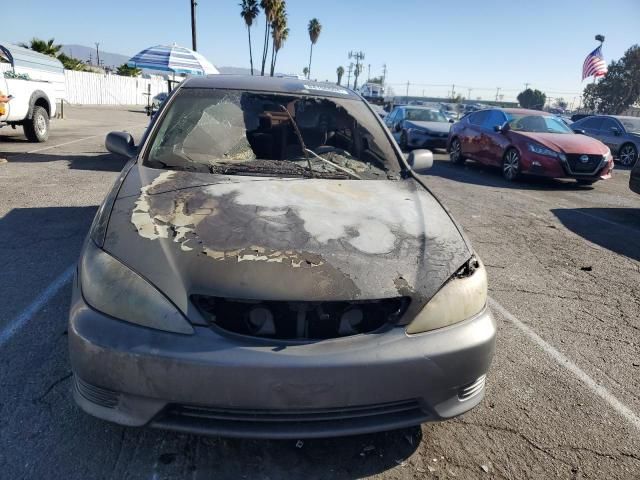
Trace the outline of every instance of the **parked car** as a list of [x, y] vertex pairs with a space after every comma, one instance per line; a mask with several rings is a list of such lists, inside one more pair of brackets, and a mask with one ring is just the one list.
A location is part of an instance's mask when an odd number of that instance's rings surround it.
[[457, 164], [464, 163], [465, 159], [471, 159], [487, 165], [500, 166], [504, 177], [508, 180], [512, 181], [522, 174], [527, 174], [559, 178], [575, 178], [580, 184], [591, 184], [600, 179], [610, 178], [613, 167], [613, 160], [609, 148], [598, 140], [574, 133], [565, 123], [553, 115], [541, 111], [520, 109], [496, 109], [478, 111], [470, 114], [452, 126], [448, 139], [448, 149], [451, 161]]
[[446, 143], [451, 121], [438, 110], [424, 107], [402, 106], [394, 109], [390, 114], [385, 117], [385, 123], [392, 133], [393, 136], [400, 145], [403, 150], [415, 148], [446, 148]]
[[640, 194], [640, 162], [636, 162], [635, 165], [631, 171], [629, 185], [630, 189], [636, 193]]
[[125, 131], [108, 134], [105, 145], [112, 152], [132, 157], [98, 211], [81, 254], [73, 289], [68, 332], [75, 400], [89, 414], [124, 425], [144, 425], [225, 436], [302, 438], [362, 433], [403, 427], [460, 415], [480, 403], [494, 350], [496, 324], [487, 308], [486, 270], [456, 224], [416, 174], [432, 165], [431, 151], [413, 151], [406, 159], [380, 120], [359, 95], [331, 84], [275, 78], [218, 75], [185, 79], [154, 117], [139, 147]]
[[168, 97], [168, 92], [161, 92], [159, 93], [153, 97], [151, 104], [151, 115], [155, 114], [160, 108], [162, 104]]
[[584, 118], [586, 118], [591, 116], [594, 114], [584, 113], [577, 113], [579, 114], [574, 114], [571, 116], [571, 120], [574, 122], [575, 122]]
[[63, 67], [59, 60], [27, 49], [8, 44], [0, 44], [0, 58], [10, 64], [12, 68], [4, 73], [0, 72], [0, 93], [12, 98], [0, 111], [0, 128], [8, 126], [14, 127], [21, 126], [27, 139], [32, 142], [44, 142], [49, 139], [50, 127], [50, 121], [56, 114], [59, 77], [64, 78]]
[[598, 139], [607, 145], [616, 159], [624, 166], [633, 166], [637, 160], [640, 149], [640, 118], [627, 116], [615, 116], [596, 115], [574, 122], [570, 127], [578, 133], [582, 133]]

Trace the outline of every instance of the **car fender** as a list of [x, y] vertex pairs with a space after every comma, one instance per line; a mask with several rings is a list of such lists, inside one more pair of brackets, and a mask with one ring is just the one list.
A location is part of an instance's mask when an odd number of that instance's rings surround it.
[[36, 90], [31, 93], [29, 104], [29, 108], [27, 114], [26, 119], [31, 119], [33, 116], [33, 112], [37, 102], [40, 100], [44, 101], [46, 105], [44, 105], [47, 112], [51, 117], [51, 103], [48, 96], [44, 91], [40, 90]]

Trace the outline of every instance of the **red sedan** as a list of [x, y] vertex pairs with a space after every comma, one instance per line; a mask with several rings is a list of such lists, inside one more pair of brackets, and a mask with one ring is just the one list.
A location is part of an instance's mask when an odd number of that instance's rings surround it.
[[515, 180], [521, 173], [556, 178], [575, 178], [580, 184], [591, 184], [598, 180], [610, 178], [613, 167], [613, 159], [609, 148], [598, 140], [574, 132], [555, 116], [541, 111], [521, 109], [486, 109], [469, 114], [453, 125], [448, 136], [447, 147], [452, 163], [461, 164], [468, 158], [484, 164], [502, 167], [503, 176], [510, 181]]

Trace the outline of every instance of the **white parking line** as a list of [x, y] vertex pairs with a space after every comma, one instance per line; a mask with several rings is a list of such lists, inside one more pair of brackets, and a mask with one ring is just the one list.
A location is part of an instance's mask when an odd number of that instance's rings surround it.
[[75, 269], [75, 264], [70, 266], [49, 285], [25, 310], [12, 320], [0, 332], [0, 348], [8, 341], [38, 313], [42, 307], [64, 287], [72, 279]]
[[513, 315], [494, 299], [489, 297], [489, 305], [498, 312], [526, 335], [554, 360], [570, 372], [590, 390], [602, 399], [633, 426], [640, 431], [640, 417], [609, 392], [606, 388], [599, 384], [582, 370], [568, 358], [555, 348], [543, 339], [528, 326]]
[[31, 154], [48, 150], [80, 142], [94, 138], [100, 137], [105, 134], [98, 134], [66, 142], [37, 149], [22, 153], [19, 153], [19, 155]]

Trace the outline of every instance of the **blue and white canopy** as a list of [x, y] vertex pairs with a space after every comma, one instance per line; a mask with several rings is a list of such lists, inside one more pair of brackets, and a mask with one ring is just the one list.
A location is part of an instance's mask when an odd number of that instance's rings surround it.
[[215, 74], [220, 73], [206, 58], [197, 52], [174, 44], [173, 46], [160, 45], [148, 48], [138, 53], [127, 62], [127, 66], [143, 69], [147, 69], [170, 72], [176, 74], [200, 75]]

